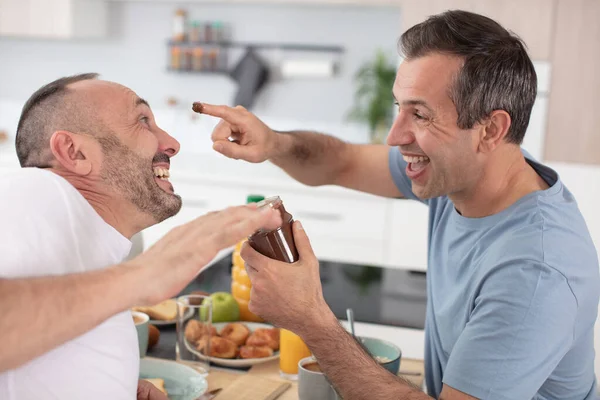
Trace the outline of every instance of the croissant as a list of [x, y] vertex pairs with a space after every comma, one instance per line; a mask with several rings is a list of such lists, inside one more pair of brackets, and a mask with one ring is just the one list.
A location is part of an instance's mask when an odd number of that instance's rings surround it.
[[280, 329], [278, 328], [259, 328], [254, 331], [255, 332], [263, 332], [270, 336], [273, 340], [277, 342], [277, 348], [279, 347], [280, 337]]
[[223, 338], [229, 339], [239, 346], [244, 345], [246, 341], [250, 334], [249, 328], [245, 325], [241, 323], [229, 323], [224, 327], [220, 333], [220, 336]]
[[249, 346], [248, 345], [240, 347], [240, 356], [242, 359], [257, 358], [264, 358], [269, 357], [273, 355], [273, 349], [265, 346]]
[[209, 334], [212, 336], [216, 336], [217, 332], [215, 328], [211, 326], [209, 331], [207, 326], [197, 320], [191, 320], [187, 322], [184, 333], [185, 337], [189, 342], [194, 343], [203, 336]]
[[265, 347], [265, 346], [273, 350], [277, 350], [279, 347], [279, 340], [275, 340], [273, 337], [274, 335], [270, 333], [265, 329], [259, 330], [258, 329], [250, 335], [247, 340], [246, 343], [247, 346]]
[[[233, 341], [223, 338], [216, 336], [211, 336], [210, 341], [209, 356], [211, 357], [224, 358], [228, 359], [235, 358], [238, 354], [238, 347]], [[201, 353], [206, 354], [206, 343], [209, 338], [208, 336], [204, 336], [196, 342], [196, 347]]]

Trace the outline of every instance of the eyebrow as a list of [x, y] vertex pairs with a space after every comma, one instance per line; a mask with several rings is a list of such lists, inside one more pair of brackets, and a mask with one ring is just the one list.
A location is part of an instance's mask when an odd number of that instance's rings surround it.
[[[405, 105], [413, 106], [418, 105], [422, 106], [426, 108], [431, 112], [433, 113], [434, 112], [432, 108], [423, 100], [419, 99], [408, 99], [410, 100], [405, 100], [400, 104]], [[393, 96], [397, 103], [400, 103], [396, 98], [394, 94]]]
[[149, 108], [150, 108], [149, 104], [145, 99], [137, 97], [135, 104], [136, 107], [140, 105], [145, 105]]

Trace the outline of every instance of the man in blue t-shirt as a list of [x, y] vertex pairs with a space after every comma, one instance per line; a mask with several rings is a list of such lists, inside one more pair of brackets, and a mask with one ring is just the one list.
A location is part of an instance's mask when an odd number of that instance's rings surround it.
[[[269, 160], [301, 182], [312, 186], [334, 184], [378, 195], [418, 200], [429, 206], [428, 304], [426, 322], [426, 382], [430, 397], [445, 399], [591, 399], [595, 397], [593, 329], [598, 309], [600, 282], [598, 256], [574, 198], [554, 171], [525, 156], [520, 148], [536, 95], [536, 74], [522, 42], [491, 19], [464, 11], [447, 11], [407, 30], [400, 39], [404, 60], [398, 70], [393, 90], [399, 111], [388, 136], [387, 145], [355, 145], [313, 132], [275, 132], [245, 110], [204, 104], [202, 112], [224, 119], [213, 132], [214, 149], [229, 157], [255, 162]], [[304, 339], [330, 381], [344, 399], [422, 399], [428, 396], [378, 366], [339, 324], [322, 297], [317, 260], [299, 223], [294, 223], [294, 235], [301, 259], [293, 267], [265, 258], [247, 246], [241, 251], [253, 284], [250, 309], [279, 326], [294, 331]]]

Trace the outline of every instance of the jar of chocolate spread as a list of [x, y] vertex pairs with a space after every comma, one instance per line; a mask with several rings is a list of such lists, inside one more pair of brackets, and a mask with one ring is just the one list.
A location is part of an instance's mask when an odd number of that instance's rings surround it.
[[259, 230], [250, 236], [248, 239], [249, 244], [258, 252], [270, 258], [290, 263], [296, 262], [299, 257], [295, 244], [292, 231], [293, 217], [285, 208], [282, 201], [279, 196], [273, 196], [265, 199], [257, 203], [258, 207], [270, 207], [279, 211], [282, 219], [282, 225], [274, 230]]

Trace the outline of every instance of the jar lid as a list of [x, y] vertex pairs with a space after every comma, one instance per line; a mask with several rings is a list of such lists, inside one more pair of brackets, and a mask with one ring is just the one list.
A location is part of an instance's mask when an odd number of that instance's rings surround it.
[[278, 208], [282, 205], [282, 201], [279, 196], [273, 196], [262, 200], [258, 202], [258, 206], [259, 208], [263, 207], [268, 206], [272, 208]]
[[247, 204], [252, 203], [257, 203], [265, 199], [265, 197], [266, 196], [250, 194], [252, 195], [248, 195], [246, 201]]

